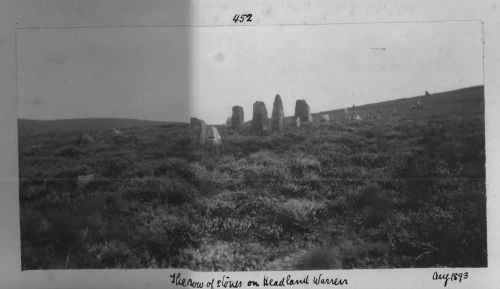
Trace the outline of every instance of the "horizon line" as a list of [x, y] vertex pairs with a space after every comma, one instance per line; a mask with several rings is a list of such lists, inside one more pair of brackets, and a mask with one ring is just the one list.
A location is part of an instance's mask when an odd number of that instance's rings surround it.
[[[107, 117], [103, 116], [89, 117], [60, 118], [47, 119], [27, 118], [19, 117], [18, 115], [17, 120], [40, 121], [58, 121], [81, 120], [124, 120], [143, 121], [152, 122], [171, 123], [175, 123], [182, 124], [189, 123], [189, 121], [179, 121], [157, 120], [145, 119], [141, 118], [125, 117]], [[463, 87], [451, 90], [441, 91], [428, 94], [430, 96], [453, 92], [466, 89], [478, 88], [483, 87], [484, 89], [484, 84], [480, 84], [471, 86]], [[355, 106], [360, 107], [376, 104], [408, 99], [424, 96], [427, 96], [424, 94], [419, 95], [385, 100], [379, 102], [367, 103], [360, 105]], [[338, 110], [342, 110], [346, 108], [350, 108], [350, 106], [346, 106], [348, 107], [334, 108], [329, 110], [325, 110], [316, 112], [311, 112], [311, 114], [315, 114]], [[189, 116], [188, 118], [195, 117], [193, 116]], [[291, 116], [284, 116], [287, 117], [293, 117]], [[277, 95], [281, 95], [278, 92]]]

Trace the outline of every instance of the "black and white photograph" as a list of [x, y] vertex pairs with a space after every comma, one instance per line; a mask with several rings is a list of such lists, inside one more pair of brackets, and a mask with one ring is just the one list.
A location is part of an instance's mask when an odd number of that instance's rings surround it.
[[182, 268], [200, 272], [233, 271], [282, 271], [340, 269], [449, 268], [488, 267], [483, 26], [480, 21], [426, 21], [420, 22], [307, 25], [244, 26], [63, 28], [17, 29], [16, 37], [20, 244], [22, 270], [75, 269], [147, 269]]

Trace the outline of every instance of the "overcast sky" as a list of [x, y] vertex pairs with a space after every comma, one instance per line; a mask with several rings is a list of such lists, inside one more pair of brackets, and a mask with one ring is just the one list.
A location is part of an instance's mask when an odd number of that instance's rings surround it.
[[229, 116], [233, 105], [243, 105], [247, 121], [251, 117], [253, 101], [261, 100], [265, 102], [270, 114], [275, 94], [281, 94], [286, 115], [293, 115], [295, 99], [306, 99], [313, 112], [424, 94], [427, 89], [430, 93], [483, 84], [481, 26], [479, 22], [445, 22], [439, 23], [376, 24], [301, 26], [131, 28], [56, 29], [18, 30], [18, 78], [19, 116], [24, 118], [47, 119], [93, 117], [122, 117], [169, 121], [188, 121], [190, 116], [200, 117], [210, 123], [222, 123]]

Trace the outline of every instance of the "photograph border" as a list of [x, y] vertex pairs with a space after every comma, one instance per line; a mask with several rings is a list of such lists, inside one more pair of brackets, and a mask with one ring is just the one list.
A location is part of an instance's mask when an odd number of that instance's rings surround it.
[[[19, 228], [13, 231], [12, 222], [6, 226], [9, 235], [7, 245], [2, 245], [0, 253], [11, 251], [5, 261], [0, 264], [1, 271], [15, 273], [4, 279], [1, 272], [0, 284], [6, 281], [10, 288], [22, 288], [34, 285], [38, 288], [52, 287], [56, 288], [83, 287], [93, 288], [108, 287], [128, 287], [147, 286], [153, 288], [170, 288], [168, 275], [172, 272], [180, 272], [188, 275], [206, 279], [215, 278], [223, 278], [224, 274], [237, 278], [260, 278], [267, 273], [276, 276], [290, 273], [301, 276], [309, 271], [251, 272], [246, 273], [210, 272], [193, 272], [185, 270], [163, 269], [146, 270], [142, 269], [120, 270], [111, 269], [101, 270], [52, 270], [16, 272], [15, 267], [20, 270], [20, 255], [17, 262], [11, 262], [20, 251], [19, 244], [13, 244], [12, 234], [19, 234]], [[499, 234], [492, 231], [493, 226], [498, 224], [498, 215], [495, 211], [499, 203], [498, 197], [492, 195], [492, 190], [500, 188], [494, 174], [498, 167], [498, 154], [492, 150], [500, 143], [498, 136], [494, 131], [498, 115], [488, 113], [496, 111], [499, 105], [492, 96], [500, 90], [500, 83], [493, 79], [499, 75], [499, 66], [487, 69], [485, 62], [486, 55], [492, 55], [492, 63], [500, 58], [497, 51], [500, 41], [494, 42], [493, 38], [500, 25], [495, 21], [489, 26], [486, 20], [442, 20], [436, 22], [453, 21], [480, 21], [483, 29], [483, 83], [485, 91], [486, 168], [488, 232], [488, 268], [466, 268], [471, 276], [469, 283], [453, 284], [459, 288], [471, 286], [485, 288], [494, 288], [500, 284], [500, 279], [493, 273], [498, 267], [496, 243], [499, 239]], [[442, 288], [443, 284], [430, 280], [435, 268], [424, 269], [383, 269], [329, 270], [323, 272], [340, 276], [347, 276], [350, 281], [348, 288], [399, 288], [403, 287], [424, 288]], [[2, 99], [2, 106], [6, 102], [8, 113], [0, 114], [1, 120], [2, 162], [4, 159], [3, 155], [9, 155], [8, 169], [12, 169], [13, 165], [17, 163], [17, 134], [12, 137], [13, 123], [17, 123], [17, 109], [12, 113], [12, 103], [17, 104], [17, 29], [44, 29], [40, 27], [21, 27], [15, 22], [14, 33], [16, 71], [15, 76], [15, 98], [7, 97], [7, 100]], [[8, 171], [7, 178], [0, 176], [1, 189], [3, 194], [18, 201], [18, 180], [12, 177], [12, 171]], [[11, 213], [14, 208], [19, 211], [19, 207], [11, 206], [9, 211], [5, 211], [3, 205], [0, 210], [3, 220], [18, 221], [19, 216]], [[316, 24], [309, 25], [350, 24], [429, 22], [437, 21], [390, 21], [388, 22], [367, 22]], [[0, 35], [12, 33], [13, 22], [3, 27]], [[457, 272], [463, 269], [439, 268], [440, 272]], [[7, 9], [0, 13], [2, 17], [16, 9]], [[12, 15], [3, 21], [14, 21]], [[15, 188], [17, 193], [5, 194]], [[11, 0], [8, 4], [12, 7], [16, 2]], [[9, 74], [11, 75], [12, 63], [9, 63]], [[13, 205], [12, 199], [4, 204]], [[493, 43], [490, 47], [486, 47], [485, 43]], [[2, 146], [6, 138], [8, 146]], [[0, 222], [2, 233], [4, 224]], [[2, 167], [1, 174], [7, 171]], [[4, 219], [5, 212], [10, 216]], [[392, 280], [390, 284], [386, 283], [388, 279]], [[17, 165], [14, 172], [18, 174]], [[13, 56], [10, 48], [9, 55]], [[394, 271], [387, 274], [387, 270]], [[467, 2], [473, 4], [472, 0]], [[196, 25], [186, 25], [196, 27]]]

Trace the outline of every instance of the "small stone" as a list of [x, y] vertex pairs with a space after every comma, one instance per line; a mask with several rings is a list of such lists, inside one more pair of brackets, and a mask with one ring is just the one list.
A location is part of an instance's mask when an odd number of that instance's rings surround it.
[[216, 145], [220, 145], [222, 142], [221, 137], [219, 133], [217, 128], [213, 126], [210, 126], [208, 130], [208, 141], [211, 143]]
[[344, 119], [348, 120], [349, 118], [350, 120], [350, 115], [349, 110], [348, 108], [344, 108]]
[[296, 117], [298, 118], [295, 118], [295, 126], [296, 128], [300, 128], [301, 122], [301, 121], [300, 117]]
[[95, 176], [93, 174], [89, 174], [87, 175], [82, 175], [78, 176], [77, 181], [77, 187], [82, 188], [86, 186], [91, 182], [95, 180]]
[[79, 143], [81, 144], [85, 144], [94, 143], [94, 139], [87, 133], [85, 132], [81, 134], [79, 139]]

